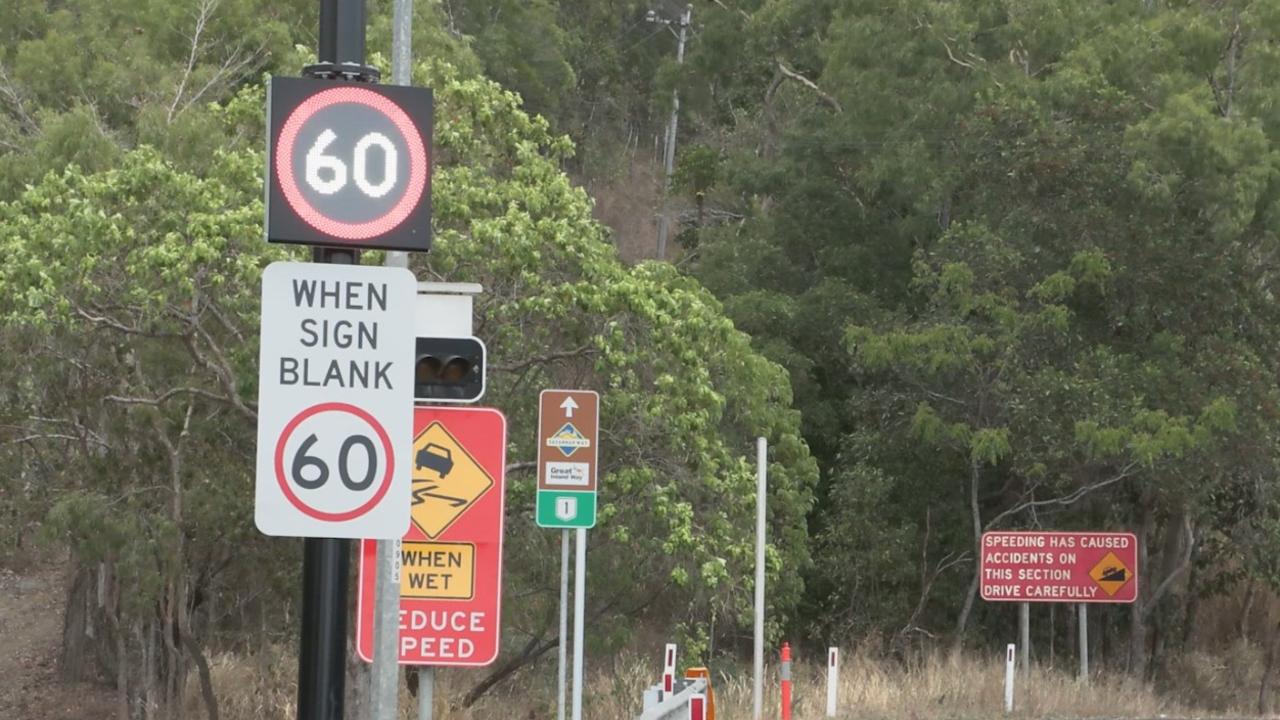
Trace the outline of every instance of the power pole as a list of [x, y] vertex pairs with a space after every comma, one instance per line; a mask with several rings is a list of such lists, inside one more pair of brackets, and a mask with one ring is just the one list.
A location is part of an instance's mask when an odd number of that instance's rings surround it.
[[[670, 192], [673, 173], [679, 110], [679, 95], [677, 87], [673, 90], [672, 109], [666, 133], [666, 141], [664, 149], [665, 177], [657, 247], [658, 260], [665, 260], [666, 249], [670, 225], [668, 196]], [[685, 9], [679, 21], [677, 61], [682, 66], [687, 30], [691, 21], [692, 4], [685, 7]], [[659, 19], [651, 10], [648, 19], [652, 22], [662, 22], [669, 25], [670, 21]]]

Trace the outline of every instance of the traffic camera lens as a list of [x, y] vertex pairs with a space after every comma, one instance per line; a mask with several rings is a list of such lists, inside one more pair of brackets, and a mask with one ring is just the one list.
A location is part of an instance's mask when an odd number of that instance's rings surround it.
[[442, 364], [439, 358], [432, 356], [425, 356], [418, 359], [415, 370], [416, 382], [420, 384], [434, 382], [441, 376]]
[[466, 358], [456, 357], [450, 359], [445, 365], [442, 372], [443, 380], [447, 382], [457, 382], [463, 380], [471, 370], [471, 364]]

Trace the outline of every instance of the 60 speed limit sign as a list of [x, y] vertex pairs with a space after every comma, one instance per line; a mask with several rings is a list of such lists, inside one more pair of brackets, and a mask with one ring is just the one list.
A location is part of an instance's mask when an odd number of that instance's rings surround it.
[[404, 268], [276, 262], [263, 272], [255, 520], [260, 531], [276, 536], [391, 539], [403, 536], [410, 522], [411, 452], [415, 339], [412, 332], [416, 287], [414, 276]]
[[429, 89], [310, 79], [272, 77], [268, 90], [268, 119], [266, 233], [268, 241], [320, 245], [342, 245], [425, 252], [430, 248], [430, 143], [432, 123], [432, 95]]

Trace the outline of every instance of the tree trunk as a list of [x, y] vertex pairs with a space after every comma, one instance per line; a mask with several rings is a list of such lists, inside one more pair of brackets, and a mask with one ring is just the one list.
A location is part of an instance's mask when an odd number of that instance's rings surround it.
[[953, 655], [957, 654], [963, 649], [964, 635], [979, 587], [980, 581], [982, 521], [979, 500], [979, 489], [980, 475], [978, 461], [971, 458], [970, 465], [969, 507], [971, 518], [975, 554], [973, 577], [960, 614], [957, 620], [951, 651]]
[[196, 666], [201, 688], [201, 693], [206, 709], [208, 720], [219, 720], [219, 715], [217, 701], [212, 682], [210, 667], [201, 649], [189, 633], [183, 633], [182, 638], [184, 648]]
[[1184, 597], [1182, 617], [1183, 629], [1179, 651], [1189, 646], [1193, 639], [1193, 634], [1197, 624], [1200, 605], [1200, 595], [1197, 585], [1199, 578], [1199, 573], [1194, 557], [1190, 568]]
[[1131, 619], [1129, 647], [1129, 673], [1136, 678], [1144, 678], [1147, 670], [1147, 645], [1148, 637], [1146, 617], [1147, 613], [1144, 596], [1148, 594], [1145, 589], [1150, 586], [1151, 573], [1148, 562], [1148, 541], [1152, 533], [1154, 522], [1154, 513], [1150, 500], [1144, 497], [1142, 501], [1142, 520], [1137, 537], [1138, 544], [1137, 553], [1139, 578], [1145, 580], [1139, 584], [1139, 595], [1136, 601], [1129, 606]]
[[1276, 647], [1280, 642], [1280, 625], [1277, 625], [1270, 640], [1260, 685], [1258, 704], [1258, 714], [1263, 715], [1270, 715], [1272, 711], [1272, 692], [1271, 688], [1275, 666], [1277, 653], [1280, 648]]
[[1238, 631], [1240, 639], [1247, 642], [1249, 638], [1249, 621], [1254, 605], [1257, 587], [1257, 583], [1251, 580], [1247, 584], [1246, 593], [1238, 620]]

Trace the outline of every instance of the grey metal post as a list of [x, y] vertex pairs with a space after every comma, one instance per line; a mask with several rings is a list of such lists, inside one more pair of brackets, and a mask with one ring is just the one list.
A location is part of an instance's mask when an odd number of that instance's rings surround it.
[[433, 716], [434, 692], [434, 668], [430, 666], [419, 666], [418, 671], [419, 682], [418, 701], [419, 709], [418, 714], [419, 720], [432, 720]]
[[1025, 678], [1029, 678], [1030, 669], [1029, 610], [1030, 604], [1025, 602], [1019, 604], [1019, 616], [1022, 672]]
[[[678, 89], [673, 89], [672, 110], [668, 125], [664, 154], [665, 176], [662, 214], [660, 220], [657, 252], [659, 260], [665, 260], [665, 255], [670, 224], [668, 200], [674, 168], [674, 159], [678, 124], [679, 104], [679, 96]], [[687, 5], [681, 17], [678, 38], [677, 63], [682, 65], [687, 29], [691, 21], [692, 5]]]
[[766, 462], [767, 440], [763, 437], [758, 437], [757, 444], [756, 563], [754, 597], [754, 645], [753, 668], [753, 720], [762, 720], [763, 686], [764, 629], [765, 570], [765, 524], [767, 497], [767, 466]]
[[[398, 660], [400, 557], [401, 540], [378, 540], [376, 544], [375, 617], [374, 621], [375, 645], [370, 681], [370, 719], [375, 720], [393, 720], [398, 717], [399, 664]], [[393, 21], [392, 54], [392, 83], [400, 85], [410, 85], [412, 0], [395, 0]], [[387, 251], [384, 266], [408, 268], [408, 252]]]
[[558, 720], [565, 720], [566, 704], [566, 679], [568, 635], [568, 616], [570, 529], [562, 529], [561, 538], [561, 575], [560, 598], [559, 652], [558, 677]]
[[[391, 82], [396, 85], [408, 86], [412, 84], [412, 24], [413, 0], [394, 0], [393, 11]], [[399, 267], [408, 267], [408, 253], [403, 251], [387, 251], [385, 265]]]
[[375, 644], [370, 679], [370, 704], [369, 717], [373, 720], [394, 720], [398, 717], [399, 657], [398, 647], [400, 594], [400, 540], [379, 540], [376, 546], [376, 563], [374, 637]]
[[1079, 613], [1078, 623], [1079, 631], [1080, 680], [1087, 685], [1089, 682], [1089, 661], [1087, 603], [1078, 603]]
[[585, 528], [576, 528], [576, 551], [574, 579], [573, 677], [572, 700], [572, 720], [582, 720], [583, 676], [585, 593], [587, 532]]

